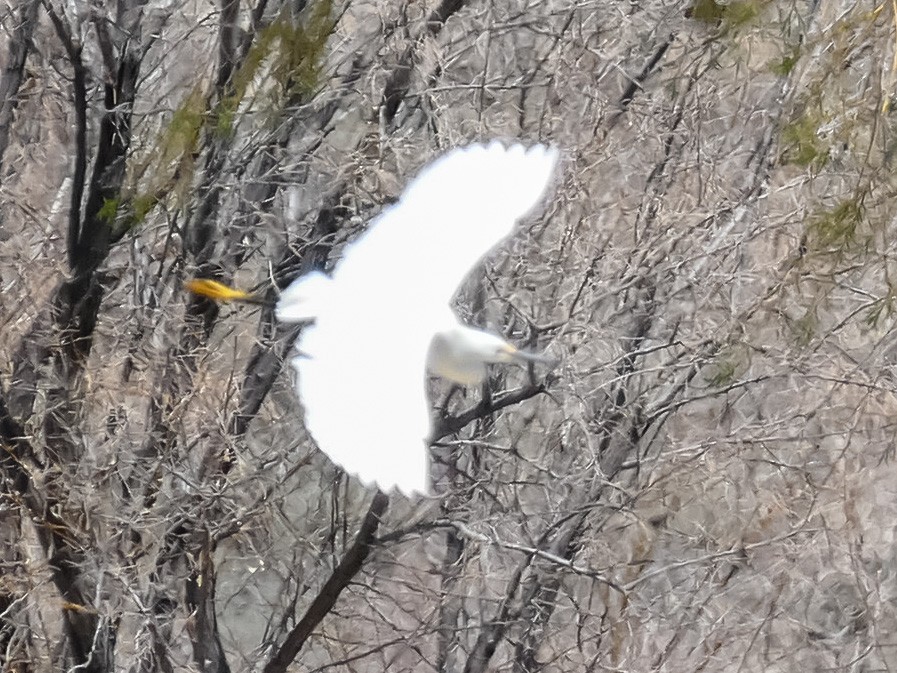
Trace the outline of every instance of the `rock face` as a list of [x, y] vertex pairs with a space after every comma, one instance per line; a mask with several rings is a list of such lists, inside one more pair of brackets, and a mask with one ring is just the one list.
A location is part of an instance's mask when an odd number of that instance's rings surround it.
[[[521, 2], [317, 2], [245, 6], [125, 1], [113, 7], [22, 0], [0, 23], [0, 440], [0, 650], [16, 670], [180, 668], [355, 671], [810, 670], [894, 667], [895, 595], [894, 341], [893, 8], [842, 2]], [[212, 276], [270, 296], [309, 269], [326, 269], [420, 167], [449, 148], [494, 137], [561, 147], [560, 184], [550, 205], [473, 275], [456, 300], [462, 319], [562, 359], [555, 371], [496, 370], [482, 389], [459, 391], [433, 380], [436, 500], [380, 499], [335, 469], [307, 438], [285, 361], [297, 332], [275, 324], [270, 309], [218, 307], [180, 291], [188, 276]]]

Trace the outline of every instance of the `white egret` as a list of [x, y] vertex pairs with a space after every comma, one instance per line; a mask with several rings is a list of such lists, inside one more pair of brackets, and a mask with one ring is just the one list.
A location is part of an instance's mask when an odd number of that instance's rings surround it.
[[[449, 306], [453, 296], [470, 271], [494, 246], [511, 233], [515, 223], [534, 209], [551, 181], [557, 159], [556, 149], [538, 145], [528, 148], [494, 143], [456, 149], [426, 167], [408, 186], [399, 201], [374, 218], [365, 233], [347, 247], [331, 278], [317, 271], [295, 280], [280, 296], [276, 306], [277, 319], [286, 322], [314, 321], [301, 334], [293, 364], [297, 372], [297, 390], [305, 411], [305, 426], [319, 447], [350, 474], [387, 492], [395, 487], [407, 494], [429, 492], [428, 446], [431, 433], [431, 412], [426, 393], [426, 371], [463, 385], [474, 385], [484, 380], [488, 364], [540, 360], [541, 356], [521, 351], [498, 336], [462, 325]], [[194, 286], [193, 291], [222, 299], [241, 300], [240, 296]]]

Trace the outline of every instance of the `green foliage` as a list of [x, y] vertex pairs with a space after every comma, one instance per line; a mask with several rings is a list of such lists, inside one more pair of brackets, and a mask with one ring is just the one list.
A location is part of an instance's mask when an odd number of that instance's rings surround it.
[[706, 382], [713, 387], [724, 387], [736, 381], [739, 364], [731, 355], [727, 356], [721, 355], [713, 365], [711, 369], [705, 377]]
[[812, 115], [806, 114], [784, 126], [782, 133], [782, 141], [785, 147], [782, 157], [782, 162], [815, 169], [820, 169], [826, 164], [829, 154], [829, 147], [818, 135], [818, 120]]
[[110, 225], [114, 224], [120, 203], [119, 199], [115, 198], [109, 198], [104, 200], [103, 204], [97, 214], [97, 217], [102, 220], [107, 224]]
[[146, 194], [144, 195], [140, 195], [133, 199], [132, 205], [134, 224], [142, 222], [150, 211], [155, 207], [159, 200], [157, 196], [152, 194]]
[[895, 301], [897, 298], [894, 288], [889, 285], [887, 294], [884, 296], [875, 300], [870, 307], [864, 318], [866, 325], [872, 328], [878, 327], [881, 319], [891, 319], [895, 312]]
[[333, 29], [331, 0], [320, 0], [311, 6], [303, 23], [299, 23], [287, 12], [258, 33], [242, 64], [234, 73], [229, 93], [210, 111], [207, 96], [200, 85], [195, 86], [174, 111], [169, 122], [146, 158], [133, 169], [130, 182], [132, 186], [121, 198], [105, 203], [100, 215], [111, 223], [117, 216], [123, 231], [140, 223], [159, 202], [173, 193], [180, 203], [188, 197], [193, 181], [196, 160], [203, 142], [203, 134], [211, 132], [223, 138], [232, 135], [240, 106], [254, 86], [271, 92], [272, 108], [278, 115], [295, 96], [310, 96], [319, 85], [320, 67], [327, 41]]
[[208, 119], [206, 98], [197, 86], [188, 96], [172, 117], [167, 133], [168, 139], [163, 144], [163, 150], [159, 165], [166, 179], [159, 179], [143, 197], [135, 199], [134, 208], [135, 216], [140, 220], [159, 202], [161, 193], [171, 191], [175, 192], [179, 200], [183, 200], [192, 185], [196, 160], [202, 140], [202, 133]]
[[834, 208], [819, 212], [811, 216], [808, 228], [810, 239], [820, 248], [829, 248], [834, 247], [840, 250], [845, 249], [856, 241], [857, 231], [863, 219], [864, 211], [862, 201], [858, 196], [840, 201]]
[[237, 109], [246, 96], [258, 75], [266, 66], [273, 85], [271, 92], [272, 106], [279, 111], [295, 97], [308, 97], [320, 84], [320, 67], [327, 41], [334, 28], [331, 0], [320, 0], [314, 4], [304, 23], [298, 23], [286, 13], [260, 32], [248, 53], [244, 62], [233, 76], [233, 93], [220, 103], [216, 116], [216, 131], [220, 136], [232, 133]]
[[172, 192], [183, 196], [192, 182], [195, 160], [199, 150], [202, 132], [207, 118], [205, 97], [199, 87], [195, 87], [174, 111], [167, 126], [160, 135], [150, 155], [135, 171], [131, 184], [139, 182], [143, 183], [142, 192], [135, 195], [136, 189], [132, 187], [130, 193], [122, 197], [122, 202], [127, 204], [127, 219], [120, 223], [124, 231], [142, 222], [165, 195]]
[[790, 321], [790, 326], [797, 345], [802, 348], [808, 346], [811, 342], [816, 333], [818, 325], [818, 319], [814, 311], [808, 309], [800, 318]]
[[275, 59], [272, 73], [275, 81], [281, 86], [286, 97], [295, 95], [308, 96], [319, 86], [320, 66], [327, 40], [332, 32], [334, 24], [331, 18], [331, 4], [329, 0], [320, 0], [314, 7], [305, 25], [297, 27], [285, 21], [280, 21], [272, 25], [280, 44]]
[[801, 51], [799, 46], [793, 46], [779, 61], [773, 61], [769, 66], [770, 70], [775, 74], [781, 76], [787, 76], [793, 71], [801, 55]]
[[760, 13], [760, 5], [758, 2], [734, 1], [725, 6], [723, 20], [726, 25], [730, 27], [739, 27], [747, 24], [754, 20]]
[[205, 119], [206, 106], [205, 101], [199, 89], [195, 88], [174, 112], [167, 128], [159, 143], [160, 164], [164, 165], [185, 155], [191, 155], [198, 149], [201, 133]]
[[143, 222], [148, 214], [160, 200], [154, 195], [141, 195], [133, 198], [124, 197], [120, 198], [106, 199], [97, 216], [112, 227], [113, 239], [117, 239], [131, 228]]
[[734, 0], [728, 3], [721, 3], [716, 0], [695, 0], [690, 8], [689, 16], [698, 21], [713, 25], [718, 25], [727, 30], [741, 27], [756, 19], [765, 3], [760, 0]]

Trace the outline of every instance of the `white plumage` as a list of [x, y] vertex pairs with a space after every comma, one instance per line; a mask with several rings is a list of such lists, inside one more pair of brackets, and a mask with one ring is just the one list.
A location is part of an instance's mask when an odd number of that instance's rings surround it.
[[297, 346], [300, 355], [293, 360], [298, 375], [297, 389], [305, 411], [305, 425], [319, 447], [348, 472], [387, 491], [395, 487], [408, 494], [429, 492], [428, 440], [431, 430], [430, 407], [426, 397], [426, 370], [470, 386], [483, 378], [486, 363], [533, 359], [496, 336], [461, 325], [448, 305], [464, 278], [489, 250], [511, 233], [515, 223], [536, 207], [551, 179], [558, 155], [554, 149], [539, 145], [529, 148], [492, 143], [454, 150], [426, 167], [407, 188], [398, 203], [384, 210], [346, 250], [331, 278], [317, 272], [298, 279], [279, 297], [277, 319], [289, 322], [313, 320], [303, 331]]

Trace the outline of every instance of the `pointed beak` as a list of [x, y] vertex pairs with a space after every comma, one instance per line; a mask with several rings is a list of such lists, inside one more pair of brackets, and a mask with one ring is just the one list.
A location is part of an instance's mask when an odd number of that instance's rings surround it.
[[546, 355], [518, 349], [513, 346], [508, 345], [507, 353], [512, 361], [522, 364], [530, 363], [541, 364], [551, 368], [555, 367], [561, 362], [557, 358]]

